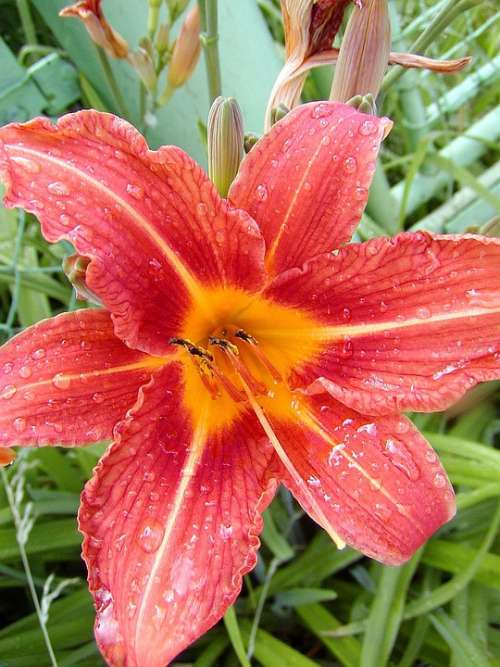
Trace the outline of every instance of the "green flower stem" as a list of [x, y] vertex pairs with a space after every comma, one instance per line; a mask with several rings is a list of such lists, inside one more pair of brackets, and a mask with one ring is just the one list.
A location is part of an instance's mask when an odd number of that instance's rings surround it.
[[38, 43], [37, 42], [36, 32], [32, 18], [29, 6], [29, 0], [17, 0], [17, 7], [21, 22], [26, 42], [30, 45], [34, 45]]
[[97, 53], [107, 82], [112, 93], [118, 111], [123, 118], [128, 119], [130, 118], [129, 113], [120, 89], [113, 72], [108, 56], [101, 47], [96, 46]]
[[210, 101], [210, 105], [222, 92], [220, 63], [218, 47], [218, 11], [217, 0], [198, 0], [201, 19], [202, 33], [200, 37], [202, 45], [204, 50]]
[[[52, 667], [58, 667], [58, 665], [47, 629], [38, 598], [27, 554], [22, 540], [18, 538], [18, 546], [22, 564], [25, 572], [28, 585], [46, 647]], [[0, 469], [0, 473], [8, 502], [16, 528], [16, 532], [19, 533], [21, 525], [22, 519], [17, 507], [13, 491], [11, 487], [6, 473], [4, 469]]]

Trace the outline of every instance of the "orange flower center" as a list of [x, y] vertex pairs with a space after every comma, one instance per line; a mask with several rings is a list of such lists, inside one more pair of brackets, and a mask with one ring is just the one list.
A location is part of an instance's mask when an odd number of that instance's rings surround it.
[[185, 402], [194, 417], [209, 400], [209, 424], [211, 428], [220, 428], [232, 422], [240, 413], [248, 408], [245, 384], [266, 411], [285, 416], [293, 410], [294, 394], [290, 388], [292, 375], [317, 355], [322, 344], [310, 334], [320, 324], [303, 311], [283, 306], [264, 297], [232, 288], [204, 288], [202, 300], [192, 306], [186, 318], [181, 337], [173, 341], [185, 348], [184, 364]]

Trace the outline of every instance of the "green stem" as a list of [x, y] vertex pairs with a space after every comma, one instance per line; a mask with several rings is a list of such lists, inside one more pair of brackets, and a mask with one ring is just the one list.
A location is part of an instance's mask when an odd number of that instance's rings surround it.
[[29, 0], [17, 0], [17, 7], [25, 37], [26, 43], [32, 45], [37, 44], [36, 32], [32, 18], [29, 6]]
[[[428, 46], [433, 43], [446, 28], [460, 15], [470, 8], [480, 3], [483, 0], [453, 0], [449, 0], [442, 8], [427, 27], [410, 47], [410, 53], [424, 53]], [[390, 89], [406, 70], [402, 67], [393, 67], [385, 77], [381, 89], [382, 92]]]
[[117, 109], [122, 117], [129, 119], [129, 113], [120, 89], [117, 82], [107, 55], [101, 47], [96, 46], [98, 55], [106, 80], [113, 95]]
[[210, 105], [222, 93], [220, 64], [218, 46], [218, 11], [217, 0], [198, 0], [200, 12], [202, 29], [202, 33], [200, 37], [202, 45], [204, 49], [210, 101]]
[[[32, 574], [24, 544], [22, 540], [18, 538], [17, 542], [22, 563], [25, 572], [28, 585], [39, 623], [52, 667], [58, 667], [58, 665], [48, 633], [45, 620], [42, 613]], [[22, 520], [17, 508], [15, 498], [6, 473], [2, 468], [0, 471], [10, 509], [13, 517], [16, 528], [16, 533], [19, 532]]]

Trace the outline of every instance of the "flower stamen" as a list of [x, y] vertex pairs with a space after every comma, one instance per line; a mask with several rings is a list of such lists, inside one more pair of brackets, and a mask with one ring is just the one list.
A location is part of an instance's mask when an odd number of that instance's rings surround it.
[[242, 329], [240, 329], [235, 332], [234, 336], [248, 343], [251, 347], [252, 351], [271, 376], [276, 383], [281, 383], [283, 379], [280, 373], [270, 361], [264, 353], [259, 345], [258, 341], [252, 336]]

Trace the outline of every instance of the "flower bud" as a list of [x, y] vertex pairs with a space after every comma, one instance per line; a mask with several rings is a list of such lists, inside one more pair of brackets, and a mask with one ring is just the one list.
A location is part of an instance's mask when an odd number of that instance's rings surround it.
[[58, 14], [62, 17], [75, 17], [80, 19], [84, 24], [92, 40], [112, 57], [122, 59], [127, 57], [129, 49], [128, 44], [124, 38], [112, 28], [105, 18], [100, 7], [102, 0], [81, 0], [73, 5], [62, 9]]
[[16, 457], [16, 453], [12, 449], [8, 448], [0, 448], [0, 468], [9, 465], [14, 461]]
[[221, 196], [226, 196], [230, 186], [237, 174], [239, 166], [244, 154], [244, 141], [243, 122], [240, 108], [236, 100], [232, 98], [217, 97], [212, 106], [209, 115], [207, 128], [208, 142], [208, 167], [209, 175]]
[[365, 96], [370, 94], [376, 99], [390, 58], [391, 35], [390, 22], [387, 0], [363, 0], [362, 5], [355, 5], [348, 23], [341, 46], [336, 66], [330, 99], [345, 102], [358, 95]]
[[75, 289], [76, 295], [79, 300], [86, 300], [96, 305], [102, 306], [102, 304], [98, 297], [89, 289], [86, 283], [86, 272], [91, 259], [76, 253], [65, 258], [62, 267], [64, 272], [68, 279]]
[[147, 90], [151, 91], [155, 89], [157, 81], [157, 77], [154, 64], [148, 52], [143, 48], [138, 48], [137, 52], [130, 52], [128, 58], [130, 63], [138, 73]]
[[174, 23], [179, 16], [183, 13], [187, 6], [190, 0], [167, 0], [167, 5], [169, 10], [170, 22]]
[[200, 31], [201, 30], [199, 10], [197, 4], [187, 14], [181, 28], [175, 44], [169, 66], [167, 79], [170, 87], [175, 89], [185, 84], [192, 74], [198, 61], [201, 52]]

